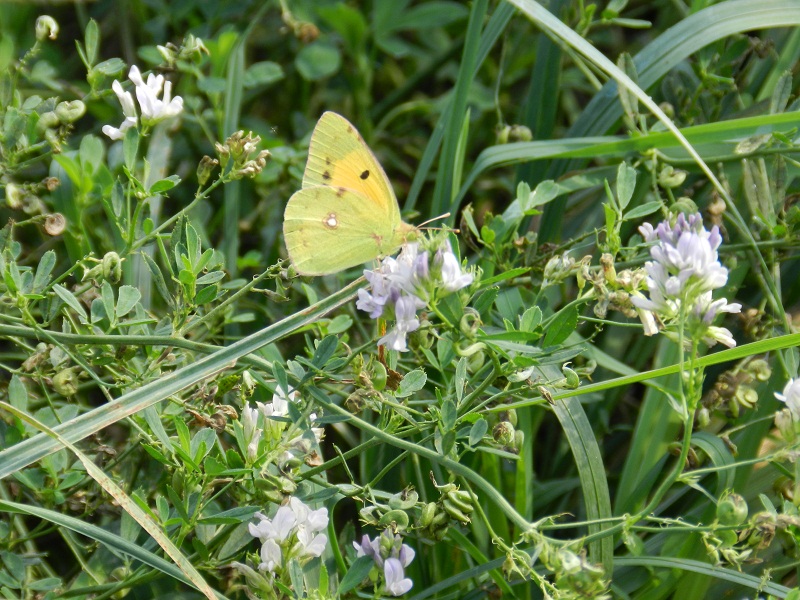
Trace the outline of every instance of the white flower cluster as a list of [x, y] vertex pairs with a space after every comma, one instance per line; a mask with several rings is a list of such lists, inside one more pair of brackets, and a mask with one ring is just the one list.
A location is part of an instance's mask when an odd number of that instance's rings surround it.
[[[143, 126], [151, 126], [167, 118], [178, 115], [183, 109], [183, 99], [179, 96], [171, 97], [171, 82], [165, 80], [163, 75], [149, 74], [146, 83], [142, 78], [141, 74], [137, 66], [133, 65], [130, 69], [128, 77], [133, 82], [141, 116], [141, 122]], [[122, 139], [129, 128], [137, 126], [138, 122], [136, 107], [131, 92], [124, 91], [120, 82], [116, 80], [112, 83], [112, 88], [119, 100], [122, 107], [125, 118], [118, 129], [109, 125], [103, 126], [102, 131], [113, 140]]]
[[461, 265], [452, 250], [449, 241], [445, 241], [436, 251], [431, 262], [429, 250], [421, 250], [417, 242], [406, 243], [397, 259], [390, 257], [384, 258], [380, 267], [374, 270], [365, 270], [364, 275], [371, 285], [371, 291], [359, 290], [357, 308], [369, 313], [371, 318], [394, 317], [395, 327], [377, 342], [395, 351], [407, 351], [406, 335], [420, 327], [416, 311], [425, 306], [434, 294], [442, 295], [457, 291], [471, 284], [474, 278], [473, 274], [462, 272]]
[[[259, 446], [263, 433], [267, 439], [273, 442], [280, 442], [287, 423], [276, 419], [288, 416], [289, 402], [298, 402], [300, 394], [291, 385], [286, 393], [279, 385], [270, 403], [256, 402], [256, 408], [251, 407], [247, 402], [243, 407], [241, 418], [244, 442], [246, 449], [247, 458], [252, 461], [259, 455]], [[286, 442], [289, 448], [304, 449], [301, 437]], [[324, 433], [323, 428], [311, 427], [318, 445]], [[287, 449], [280, 462], [285, 463], [293, 459], [293, 453]], [[309, 420], [313, 423], [317, 417], [316, 413], [310, 413]], [[263, 416], [263, 428], [259, 428], [259, 415]]]
[[288, 505], [280, 506], [272, 520], [259, 512], [254, 515], [260, 522], [249, 524], [249, 531], [252, 536], [258, 538], [262, 544], [260, 552], [261, 562], [257, 569], [274, 574], [281, 571], [284, 564], [292, 558], [302, 561], [309, 558], [321, 556], [327, 545], [327, 536], [320, 532], [327, 528], [329, 518], [327, 509], [323, 507], [317, 510], [312, 510], [299, 499], [292, 497]]
[[353, 542], [358, 557], [367, 556], [371, 557], [383, 575], [385, 591], [394, 596], [400, 596], [408, 592], [413, 586], [412, 580], [405, 577], [405, 568], [414, 560], [415, 552], [411, 547], [402, 543], [402, 538], [397, 534], [392, 534], [391, 529], [387, 528], [382, 534], [371, 540], [368, 535], [364, 535], [360, 544]]
[[729, 329], [711, 325], [719, 313], [739, 313], [742, 305], [735, 303], [729, 304], [725, 298], [716, 300], [712, 299], [712, 291], [726, 285], [729, 271], [719, 263], [717, 250], [722, 240], [717, 225], [710, 232], [703, 227], [701, 214], [694, 214], [687, 218], [681, 213], [673, 227], [667, 220], [661, 223], [654, 229], [648, 222], [639, 229], [646, 241], [657, 243], [649, 250], [653, 261], [648, 261], [645, 266], [647, 277], [645, 281], [650, 294], [649, 300], [642, 295], [634, 296], [630, 299], [639, 312], [647, 336], [658, 332], [654, 315], [667, 322], [677, 319], [683, 314], [687, 320], [687, 331], [709, 345], [719, 342], [730, 347], [737, 345]]

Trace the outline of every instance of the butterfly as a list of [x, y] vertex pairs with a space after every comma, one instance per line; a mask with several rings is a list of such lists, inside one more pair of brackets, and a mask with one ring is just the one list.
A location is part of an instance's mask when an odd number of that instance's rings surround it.
[[286, 206], [283, 225], [284, 237], [289, 257], [298, 272], [304, 275], [322, 275], [334, 273], [394, 253], [405, 241], [415, 238], [418, 230], [415, 226], [403, 222], [396, 197], [382, 167], [355, 127], [343, 117], [333, 112], [324, 112], [311, 135], [308, 158], [302, 182], [302, 189], [293, 194]]

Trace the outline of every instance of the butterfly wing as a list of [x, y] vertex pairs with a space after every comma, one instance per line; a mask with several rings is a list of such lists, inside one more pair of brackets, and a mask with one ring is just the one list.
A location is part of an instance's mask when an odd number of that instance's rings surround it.
[[363, 196], [373, 212], [374, 219], [376, 210], [392, 224], [399, 224], [401, 220], [398, 204], [390, 183], [382, 167], [355, 127], [343, 117], [333, 112], [325, 112], [318, 122], [311, 137], [308, 160], [303, 179], [303, 188], [315, 186], [327, 186], [347, 188]]
[[393, 253], [416, 228], [399, 220], [394, 224], [384, 216], [376, 214], [375, 204], [357, 191], [341, 187], [313, 186], [303, 188], [291, 197], [285, 209], [283, 230], [289, 257], [299, 273], [306, 275], [324, 275], [362, 264], [378, 257]]

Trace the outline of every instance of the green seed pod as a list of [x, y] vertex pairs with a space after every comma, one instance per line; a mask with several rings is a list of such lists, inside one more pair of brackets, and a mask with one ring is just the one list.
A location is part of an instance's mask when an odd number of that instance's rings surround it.
[[770, 365], [766, 360], [760, 359], [752, 360], [748, 365], [748, 369], [758, 381], [768, 381], [772, 373]]
[[118, 283], [122, 277], [122, 260], [116, 252], [109, 252], [104, 255], [102, 262], [102, 270], [104, 279], [105, 279], [111, 283]]
[[497, 144], [500, 145], [508, 143], [512, 127], [508, 125], [506, 125], [499, 128], [497, 132]]
[[688, 172], [675, 169], [670, 165], [665, 165], [659, 173], [658, 176], [658, 182], [662, 187], [669, 188], [674, 188], [682, 185], [686, 178]]
[[36, 125], [38, 131], [42, 132], [43, 131], [57, 127], [60, 123], [60, 119], [56, 113], [51, 111], [40, 114], [38, 121]]
[[467, 524], [471, 522], [470, 518], [447, 496], [443, 501], [443, 506], [448, 515], [452, 518], [458, 521], [463, 524]]
[[419, 497], [418, 493], [412, 488], [407, 488], [389, 498], [388, 504], [391, 509], [408, 510], [412, 508], [417, 504]]
[[398, 529], [404, 530], [408, 528], [409, 522], [408, 514], [402, 510], [390, 510], [382, 516], [378, 522], [378, 527], [389, 527], [393, 525]]
[[456, 506], [465, 513], [469, 513], [473, 511], [472, 499], [468, 491], [462, 490], [457, 490], [447, 494], [447, 498]]
[[70, 124], [81, 118], [86, 113], [86, 105], [80, 100], [75, 100], [71, 101], [63, 101], [58, 104], [55, 109], [55, 113], [61, 123], [66, 124]]
[[493, 439], [499, 444], [505, 446], [509, 446], [513, 443], [515, 432], [514, 428], [510, 422], [504, 421], [499, 423], [493, 428], [492, 433]]
[[566, 382], [565, 387], [568, 389], [575, 389], [579, 387], [580, 383], [580, 379], [576, 371], [575, 371], [569, 367], [569, 363], [567, 363], [562, 366], [562, 373], [565, 377]]
[[446, 526], [449, 521], [449, 516], [444, 510], [438, 511], [438, 507], [434, 502], [434, 506], [437, 507], [437, 511], [431, 522], [431, 528], [436, 529], [443, 527], [441, 526]]
[[725, 548], [732, 548], [738, 541], [738, 536], [735, 531], [731, 530], [720, 530], [715, 533], [721, 543], [720, 547]]
[[482, 351], [475, 353], [468, 357], [467, 368], [468, 373], [475, 373], [481, 369], [485, 362], [485, 353]]
[[55, 375], [52, 380], [53, 387], [56, 392], [65, 397], [69, 397], [75, 395], [78, 390], [78, 384], [77, 367], [72, 367], [70, 368], [64, 369]]
[[430, 502], [425, 504], [421, 512], [419, 523], [423, 528], [429, 527], [432, 523], [436, 515], [437, 507], [436, 502]]
[[372, 374], [371, 379], [373, 388], [377, 391], [381, 391], [386, 388], [387, 376], [387, 369], [381, 362], [377, 361], [371, 365]]
[[527, 142], [533, 140], [533, 135], [531, 131], [527, 126], [523, 125], [516, 124], [512, 126], [508, 135], [508, 140], [514, 142]]
[[720, 499], [717, 505], [716, 512], [717, 519], [722, 525], [731, 526], [736, 526], [740, 525], [747, 519], [748, 513], [748, 507], [746, 501], [741, 495], [732, 493], [725, 493]]
[[37, 41], [43, 41], [46, 39], [55, 40], [59, 32], [59, 26], [57, 22], [53, 17], [47, 15], [43, 15], [38, 17], [35, 23], [35, 34]]

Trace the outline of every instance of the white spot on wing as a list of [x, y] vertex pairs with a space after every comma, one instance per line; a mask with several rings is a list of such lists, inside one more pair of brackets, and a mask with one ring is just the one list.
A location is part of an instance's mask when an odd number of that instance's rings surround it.
[[338, 221], [337, 217], [335, 213], [332, 212], [327, 215], [323, 221], [323, 224], [330, 229], [334, 229], [338, 227]]

